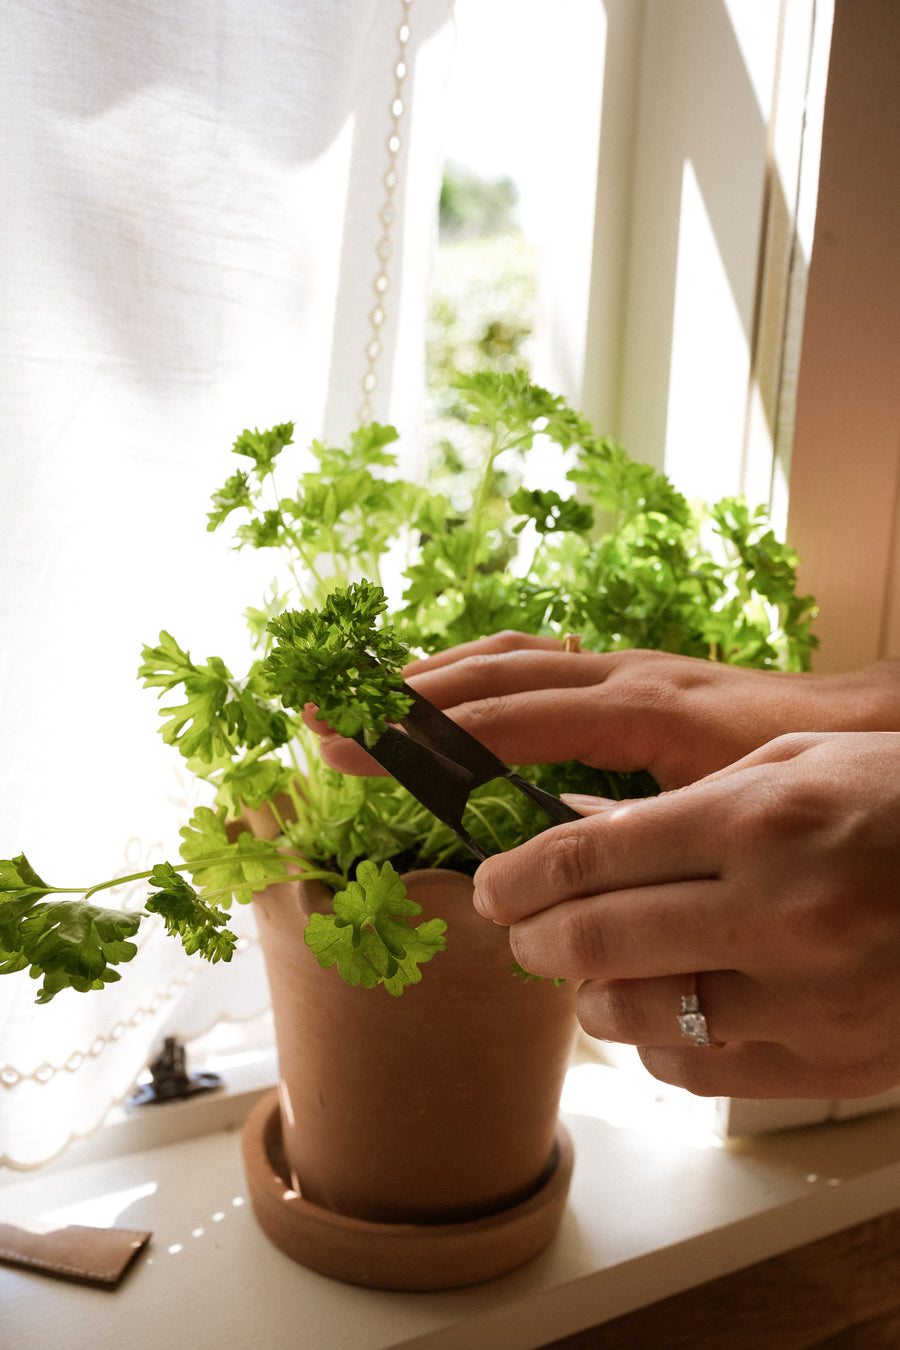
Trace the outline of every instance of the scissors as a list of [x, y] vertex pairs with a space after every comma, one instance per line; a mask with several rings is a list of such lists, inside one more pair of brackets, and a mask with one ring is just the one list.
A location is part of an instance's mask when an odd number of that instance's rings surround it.
[[353, 738], [425, 807], [450, 829], [475, 857], [482, 861], [490, 855], [461, 823], [470, 792], [475, 788], [496, 778], [504, 777], [547, 814], [555, 824], [582, 819], [579, 814], [554, 795], [532, 783], [508, 766], [479, 741], [413, 688], [404, 682], [400, 688], [412, 701], [412, 709], [396, 724], [389, 725], [373, 744], [367, 744], [361, 731]]

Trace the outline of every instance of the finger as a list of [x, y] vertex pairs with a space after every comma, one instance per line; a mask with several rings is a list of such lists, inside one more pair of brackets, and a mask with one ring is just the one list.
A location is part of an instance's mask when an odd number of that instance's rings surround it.
[[[455, 647], [432, 657], [410, 663], [404, 670], [404, 677], [441, 708], [453, 708], [453, 717], [465, 726], [466, 712], [460, 717], [453, 705], [460, 700], [455, 695], [466, 686], [466, 676], [460, 673], [460, 667], [470, 668], [477, 673], [478, 681], [471, 696], [479, 700], [482, 688], [490, 688], [495, 667], [493, 658], [504, 653], [508, 656], [549, 656], [556, 659], [556, 666], [543, 671], [540, 666], [515, 672], [515, 661], [509, 673], [509, 688], [514, 691], [520, 683], [526, 691], [534, 681], [547, 680], [566, 688], [573, 668], [572, 653], [565, 653], [559, 640], [506, 632]], [[321, 754], [326, 763], [342, 772], [364, 775], [384, 775], [384, 770], [356, 744], [338, 736], [328, 724], [318, 719], [314, 705], [309, 704], [303, 714], [304, 721], [321, 737]], [[521, 760], [523, 745], [518, 721], [514, 721], [507, 734], [501, 757]], [[547, 747], [542, 759], [576, 758], [577, 745], [570, 755], [563, 752], [549, 731], [545, 739]], [[521, 712], [526, 721], [526, 734], [531, 715], [524, 703]], [[585, 672], [580, 683], [592, 684], [592, 678]], [[477, 709], [469, 712], [470, 720], [480, 720]], [[437, 681], [428, 679], [429, 672], [441, 672]]]
[[694, 979], [700, 1006], [712, 1039], [718, 1042], [757, 1041], [785, 1041], [785, 1030], [797, 1024], [797, 999], [786, 991], [736, 971], [714, 971], [692, 976], [686, 973], [653, 979], [589, 980], [580, 985], [577, 997], [577, 1015], [584, 1030], [599, 1039], [638, 1046], [683, 1046], [685, 1037], [678, 1019], [682, 1011], [682, 998], [691, 990]]
[[[624, 705], [618, 696], [599, 701], [595, 682], [578, 683], [578, 676], [563, 684], [564, 674], [557, 671], [557, 682], [550, 688], [529, 688], [510, 693], [492, 692], [468, 701], [455, 701], [454, 692], [433, 686], [424, 676], [410, 682], [507, 764], [557, 763], [575, 759], [603, 770], [630, 772], [646, 769], [665, 785], [681, 786], [687, 775], [669, 772], [664, 759], [668, 746], [667, 734], [657, 733], [654, 713]], [[523, 670], [523, 684], [531, 679]]]
[[786, 1047], [777, 1044], [754, 1042], [732, 1042], [720, 1047], [639, 1046], [640, 1059], [651, 1074], [660, 1081], [680, 1087], [697, 1096], [717, 1096], [756, 1099], [779, 1097], [831, 1097], [821, 1077]]
[[577, 993], [577, 1015], [582, 1026], [590, 1034], [601, 1039], [639, 1046], [679, 1046], [684, 1038], [679, 1020], [684, 995], [695, 992], [711, 1038], [718, 1043], [755, 1042], [783, 1044], [805, 1059], [843, 1072], [848, 1066], [864, 1064], [891, 1043], [894, 1021], [877, 1013], [852, 1021], [841, 998], [835, 998], [826, 985], [798, 977], [773, 979], [768, 971], [753, 976], [734, 970], [683, 974], [657, 979], [597, 980], [583, 982]]
[[659, 1080], [683, 1088], [697, 1096], [718, 1096], [750, 1099], [779, 1098], [841, 1099], [873, 1095], [896, 1086], [899, 1063], [881, 1056], [843, 1065], [834, 1065], [811, 1060], [783, 1045], [769, 1042], [739, 1042], [725, 1045], [722, 1049], [699, 1047], [639, 1047], [639, 1055], [647, 1070]]
[[322, 759], [328, 766], [338, 771], [359, 776], [385, 776], [386, 772], [356, 741], [341, 736], [323, 719], [318, 717], [318, 710], [314, 704], [307, 704], [302, 711], [302, 718], [306, 726], [313, 730], [319, 738], [319, 752]]
[[[511, 851], [486, 859], [475, 872], [476, 905], [484, 915], [506, 925], [569, 900], [603, 896], [608, 900], [606, 893], [659, 884], [712, 878], [718, 874], [726, 836], [727, 800], [734, 789], [719, 786], [706, 790], [701, 785], [652, 798], [620, 802], [577, 821], [552, 827]], [[709, 820], [714, 818], [723, 827], [710, 830]]]
[[333, 732], [322, 735], [319, 749], [322, 760], [331, 768], [343, 773], [359, 776], [386, 776], [386, 772], [355, 740], [344, 738]]
[[438, 655], [408, 668], [407, 678], [427, 697], [444, 707], [493, 697], [539, 690], [594, 686], [602, 682], [609, 670], [609, 658], [602, 654], [565, 652], [560, 644], [553, 640], [553, 647], [474, 652], [464, 657], [458, 655], [460, 649], [454, 649], [455, 659], [443, 663]]
[[584, 817], [601, 814], [621, 805], [621, 799], [607, 798], [574, 793], [560, 793], [561, 799]]
[[[508, 762], [543, 762], [585, 757], [585, 726], [589, 724], [590, 698], [588, 691], [595, 679], [582, 667], [580, 676], [575, 676], [573, 654], [563, 652], [556, 639], [526, 639], [535, 646], [520, 651], [501, 648], [510, 660], [497, 667], [497, 658], [488, 649], [510, 635], [496, 635], [494, 639], [471, 643], [409, 666], [404, 674], [421, 693], [442, 708]], [[318, 720], [311, 704], [303, 718], [321, 738], [321, 754], [327, 763], [340, 771], [361, 774], [384, 773], [362, 749], [338, 736], [327, 724]], [[572, 685], [585, 684], [583, 704], [570, 712], [553, 692], [531, 687], [542, 682], [561, 690]], [[501, 697], [482, 698], [484, 691], [516, 691], [521, 687], [521, 695], [506, 708]], [[476, 704], [457, 707], [461, 692], [467, 689]], [[565, 719], [574, 720], [568, 739], [556, 729]], [[642, 768], [639, 754], [625, 767]], [[496, 670], [503, 671], [503, 679], [495, 679]], [[466, 649], [473, 649], [474, 655], [464, 656]], [[496, 717], [501, 721], [499, 727], [492, 726]], [[518, 657], [530, 658], [521, 664]]]
[[677, 710], [678, 690], [642, 680], [613, 678], [623, 665], [623, 653], [566, 653], [557, 646], [552, 650], [521, 649], [477, 653], [445, 664], [411, 667], [410, 683], [508, 763], [540, 763], [577, 759], [600, 768], [621, 771], [649, 770], [664, 786], [677, 786], [699, 776], [693, 763], [686, 762]]
[[563, 645], [558, 639], [537, 636], [507, 630], [466, 643], [462, 643], [438, 653], [409, 663], [404, 672], [405, 677], [422, 671], [440, 669], [475, 656], [522, 650], [561, 650]]
[[643, 1064], [657, 1078], [697, 1094], [754, 1098], [777, 1097], [849, 1098], [872, 1095], [895, 1085], [900, 1071], [897, 1052], [888, 1026], [848, 1028], [847, 1019], [823, 1014], [830, 1002], [815, 985], [800, 987], [797, 981], [773, 984], [728, 971], [702, 973], [697, 984], [699, 1003], [715, 1046], [688, 1045], [678, 1022], [682, 996], [691, 987], [687, 976], [656, 980], [585, 982], [578, 991], [576, 1006], [579, 1022], [589, 1035], [638, 1047]]
[[[409, 683], [508, 763], [552, 762], [575, 758], [591, 760], [591, 731], [598, 721], [596, 686], [598, 675], [589, 655], [565, 653], [559, 650], [526, 650], [474, 656], [409, 676]], [[633, 767], [642, 767], [639, 751], [603, 745], [602, 767], [620, 767], [608, 761], [624, 759]]]
[[333, 734], [333, 730], [325, 720], [319, 716], [319, 710], [316, 704], [310, 703], [306, 703], [302, 709], [301, 716], [304, 723], [309, 729], [314, 731], [318, 735], [329, 733]]
[[642, 980], [681, 975], [694, 970], [738, 969], [756, 971], [766, 955], [760, 952], [757, 923], [742, 906], [733, 905], [726, 886], [718, 881], [694, 881], [608, 893], [597, 897], [569, 901], [541, 911], [510, 926], [510, 944], [515, 960], [527, 971], [544, 977], [577, 980]]

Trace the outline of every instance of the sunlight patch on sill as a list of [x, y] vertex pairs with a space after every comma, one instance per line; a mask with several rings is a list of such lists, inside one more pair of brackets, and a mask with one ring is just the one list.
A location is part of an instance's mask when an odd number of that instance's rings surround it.
[[701, 1149], [722, 1148], [725, 1144], [716, 1129], [717, 1111], [716, 1100], [695, 1098], [682, 1090], [656, 1082], [639, 1066], [640, 1072], [631, 1072], [625, 1067], [593, 1062], [576, 1062], [568, 1070], [561, 1101], [561, 1111], [600, 1120], [615, 1127], [654, 1137], [662, 1142]]
[[157, 1193], [157, 1182], [152, 1181], [98, 1195], [87, 1200], [81, 1199], [75, 1203], [54, 1208], [41, 1216], [42, 1222], [58, 1228], [73, 1224], [105, 1228], [115, 1226], [120, 1216], [136, 1202]]

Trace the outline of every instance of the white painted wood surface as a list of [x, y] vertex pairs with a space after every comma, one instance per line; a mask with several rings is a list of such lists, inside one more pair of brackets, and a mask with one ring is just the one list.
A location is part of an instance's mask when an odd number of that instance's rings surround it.
[[900, 1135], [897, 1112], [723, 1145], [707, 1132], [680, 1128], [649, 1108], [639, 1129], [571, 1111], [564, 1115], [578, 1155], [569, 1208], [552, 1247], [522, 1270], [483, 1286], [440, 1294], [377, 1293], [330, 1281], [292, 1263], [258, 1229], [246, 1198], [237, 1131], [232, 1129], [74, 1169], [44, 1173], [0, 1189], [0, 1217], [16, 1222], [55, 1221], [152, 1229], [153, 1241], [115, 1294], [0, 1266], [0, 1344], [6, 1350], [71, 1350], [83, 1334], [97, 1350], [156, 1350], [160, 1345], [209, 1344], [224, 1350], [296, 1350], [297, 1346], [345, 1350], [531, 1350], [553, 1340], [900, 1206]]

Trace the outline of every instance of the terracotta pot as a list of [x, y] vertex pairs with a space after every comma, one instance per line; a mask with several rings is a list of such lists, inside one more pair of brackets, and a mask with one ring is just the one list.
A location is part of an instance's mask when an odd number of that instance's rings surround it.
[[[303, 930], [312, 910], [330, 908], [325, 887], [294, 882], [272, 886], [254, 901], [271, 988], [280, 1066], [279, 1101], [262, 1102], [245, 1129], [245, 1158], [256, 1215], [271, 1238], [297, 1259], [338, 1278], [389, 1288], [441, 1288], [486, 1279], [520, 1265], [550, 1240], [563, 1211], [572, 1161], [570, 1144], [557, 1122], [558, 1104], [575, 1029], [575, 986], [530, 982], [511, 976], [507, 931], [481, 918], [471, 905], [472, 881], [460, 873], [428, 869], [406, 875], [407, 888], [423, 908], [422, 921], [437, 915], [448, 920], [447, 948], [423, 968], [423, 982], [394, 999], [384, 989], [351, 989], [333, 970], [322, 970], [303, 941]], [[413, 1259], [411, 1236], [427, 1237], [428, 1253]]]

